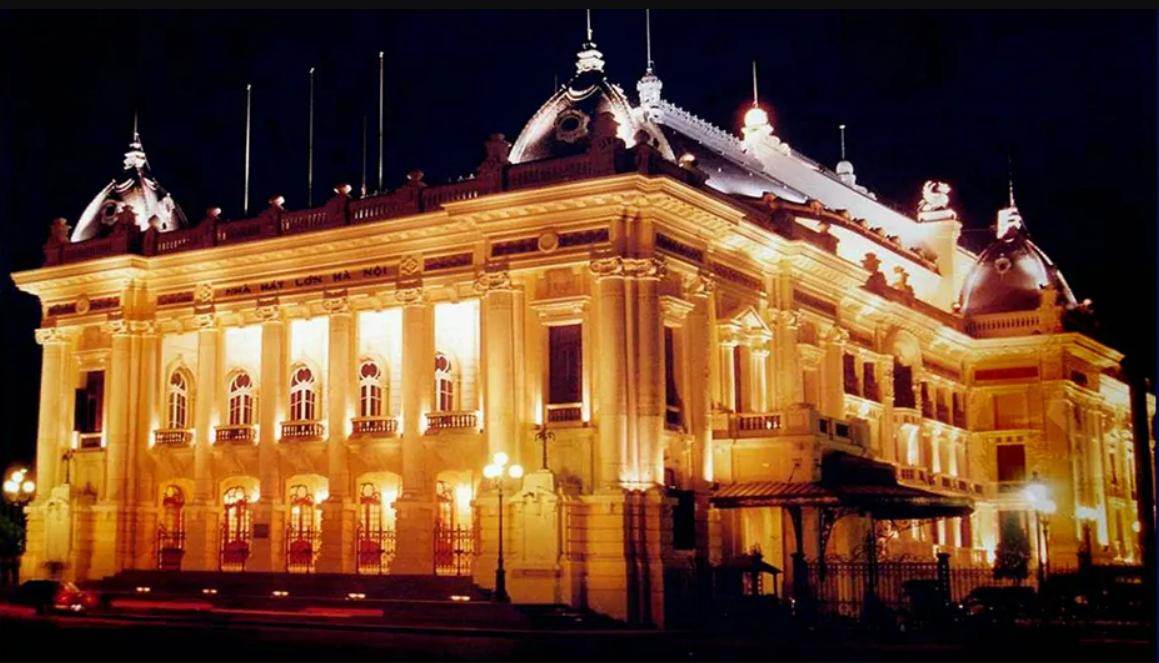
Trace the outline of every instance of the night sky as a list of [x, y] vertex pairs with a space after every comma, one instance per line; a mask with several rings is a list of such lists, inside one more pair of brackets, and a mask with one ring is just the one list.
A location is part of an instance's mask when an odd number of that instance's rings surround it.
[[[50, 220], [62, 215], [72, 222], [108, 179], [119, 176], [136, 109], [152, 171], [194, 221], [210, 206], [221, 206], [227, 219], [241, 217], [245, 83], [254, 83], [251, 213], [274, 194], [284, 195], [291, 210], [305, 205], [308, 68], [316, 66], [315, 205], [324, 202], [338, 181], [359, 185], [363, 115], [367, 116], [369, 185], [374, 189], [378, 50], [386, 51], [385, 186], [396, 188], [410, 169], [422, 168], [432, 183], [473, 172], [488, 134], [500, 131], [512, 139], [559, 82], [569, 79], [584, 30], [583, 11], [279, 12], [0, 12], [0, 391], [0, 465], [34, 458], [40, 351], [32, 336], [40, 315], [36, 298], [17, 292], [6, 274], [39, 266]], [[1156, 200], [1156, 14], [1152, 12], [963, 12], [893, 13], [689, 12], [653, 11], [653, 55], [665, 98], [735, 133], [751, 93], [750, 61], [759, 61], [761, 97], [780, 136], [798, 150], [832, 167], [839, 158], [837, 124], [848, 124], [847, 149], [861, 184], [912, 214], [925, 179], [949, 181], [971, 248], [984, 247], [997, 209], [1005, 204], [1008, 156], [1012, 156], [1017, 202], [1035, 242], [1059, 265], [1079, 299], [1092, 298], [1107, 342], [1155, 366]], [[595, 10], [595, 40], [605, 55], [609, 77], [632, 95], [644, 67], [644, 11]]]

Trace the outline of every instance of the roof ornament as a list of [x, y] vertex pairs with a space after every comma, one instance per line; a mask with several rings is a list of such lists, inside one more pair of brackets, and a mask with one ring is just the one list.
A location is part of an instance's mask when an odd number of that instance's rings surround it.
[[996, 235], [999, 239], [1005, 238], [1013, 230], [1026, 229], [1021, 215], [1015, 203], [1012, 170], [1012, 159], [1008, 156], [1008, 207], [999, 210], [997, 214]]
[[141, 170], [147, 166], [147, 159], [141, 143], [138, 128], [138, 115], [135, 110], [133, 125], [133, 137], [129, 146], [130, 150], [125, 153], [125, 158], [123, 164], [125, 170]]
[[753, 100], [752, 107], [744, 114], [744, 125], [743, 132], [746, 145], [772, 137], [773, 128], [770, 124], [767, 112], [760, 107], [757, 72], [757, 62], [753, 59], [752, 66], [752, 78]]
[[596, 45], [593, 41], [593, 32], [591, 20], [591, 11], [589, 8], [586, 12], [586, 41], [582, 44], [581, 49], [577, 54], [577, 74], [581, 74], [589, 71], [603, 72], [604, 62], [602, 53], [597, 49]]
[[641, 106], [646, 112], [646, 117], [651, 120], [655, 120], [660, 112], [658, 108], [661, 99], [662, 81], [654, 74], [654, 62], [652, 58], [650, 20], [650, 10], [646, 10], [646, 67], [644, 75], [636, 84]]

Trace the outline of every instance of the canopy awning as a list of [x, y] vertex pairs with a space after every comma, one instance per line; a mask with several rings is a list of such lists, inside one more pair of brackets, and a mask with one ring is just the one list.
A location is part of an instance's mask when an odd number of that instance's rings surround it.
[[898, 484], [892, 466], [841, 452], [834, 452], [823, 459], [822, 480], [817, 482], [745, 482], [719, 486], [709, 500], [716, 508], [735, 508], [769, 506], [783, 506], [845, 507], [883, 520], [927, 519], [966, 516], [973, 512], [973, 501], [968, 497], [943, 494]]

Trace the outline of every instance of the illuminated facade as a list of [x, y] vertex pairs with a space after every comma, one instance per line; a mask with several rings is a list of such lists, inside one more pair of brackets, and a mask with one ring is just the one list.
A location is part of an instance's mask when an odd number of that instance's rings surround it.
[[[520, 488], [504, 502], [507, 585], [514, 601], [583, 605], [621, 618], [662, 624], [671, 571], [691, 570], [697, 557], [713, 565], [759, 546], [766, 560], [794, 575], [791, 554], [854, 556], [869, 523], [836, 498], [826, 457], [868, 458], [894, 466], [900, 486], [971, 515], [883, 518], [881, 557], [929, 558], [943, 550], [958, 564], [991, 564], [1003, 538], [1033, 531], [1024, 485], [1034, 472], [1048, 484], [1056, 509], [1049, 533], [1051, 558], [1074, 559], [1089, 525], [1092, 558], [1101, 563], [1136, 559], [1134, 465], [1127, 387], [1116, 375], [1121, 354], [1074, 329], [1086, 314], [1053, 264], [1031, 243], [1011, 198], [991, 247], [978, 256], [964, 248], [945, 184], [930, 183], [914, 218], [878, 203], [843, 160], [833, 173], [788, 148], [760, 109], [750, 110], [740, 139], [667, 102], [650, 67], [633, 103], [604, 77], [602, 55], [590, 42], [581, 50], [575, 77], [538, 110], [512, 145], [494, 135], [475, 174], [461, 182], [429, 186], [417, 170], [398, 190], [355, 200], [343, 186], [325, 207], [289, 212], [278, 197], [256, 218], [225, 221], [215, 212], [190, 225], [168, 195], [158, 198], [137, 137], [125, 162], [131, 178], [102, 191], [71, 236], [64, 220], [53, 226], [44, 267], [12, 277], [43, 304], [37, 501], [30, 505], [25, 577], [59, 567], [68, 578], [100, 578], [128, 568], [362, 574], [470, 574], [482, 587], [492, 587], [496, 556], [496, 497], [482, 482], [482, 467], [500, 450], [528, 469]], [[147, 218], [127, 205], [147, 198], [157, 210]]]

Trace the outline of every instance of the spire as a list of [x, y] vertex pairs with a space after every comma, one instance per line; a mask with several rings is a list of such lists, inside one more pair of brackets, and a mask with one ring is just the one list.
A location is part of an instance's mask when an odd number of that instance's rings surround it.
[[654, 63], [652, 59], [651, 48], [650, 10], [646, 10], [645, 24], [646, 50], [646, 68], [644, 74], [637, 84], [637, 89], [640, 101], [640, 105], [651, 113], [657, 113], [656, 106], [658, 106], [661, 98], [662, 82], [654, 73]]
[[855, 189], [860, 190], [865, 189], [856, 185], [856, 177], [852, 163], [846, 159], [845, 124], [839, 124], [840, 148], [841, 159], [837, 164], [835, 172], [840, 180], [848, 186]]
[[757, 63], [755, 58], [752, 63], [752, 75], [753, 97], [753, 107], [755, 108], [759, 107], [758, 81], [757, 74]]
[[651, 41], [650, 18], [650, 10], [646, 8], [646, 74], [652, 74], [653, 72], [654, 63], [652, 57]]
[[771, 136], [773, 131], [769, 121], [768, 115], [759, 105], [759, 96], [756, 59], [752, 63], [752, 80], [753, 102], [752, 107], [744, 114], [744, 134], [747, 141], [750, 137]]
[[845, 133], [846, 125], [844, 124], [840, 124], [838, 128], [840, 133], [840, 149], [841, 161], [846, 161], [846, 156]]
[[141, 170], [147, 166], [147, 160], [140, 140], [139, 131], [139, 120], [137, 111], [134, 111], [133, 126], [133, 137], [129, 147], [129, 151], [124, 154], [125, 158], [123, 164], [125, 170]]
[[1026, 229], [1020, 212], [1015, 204], [1014, 189], [1012, 170], [1012, 159], [1008, 153], [1008, 207], [999, 210], [997, 214], [996, 231], [996, 235], [999, 239], [1004, 238], [1012, 229]]
[[582, 74], [589, 71], [603, 72], [604, 63], [603, 59], [603, 55], [597, 48], [593, 40], [593, 32], [591, 20], [591, 10], [585, 10], [586, 14], [586, 39], [577, 55], [577, 74]]

